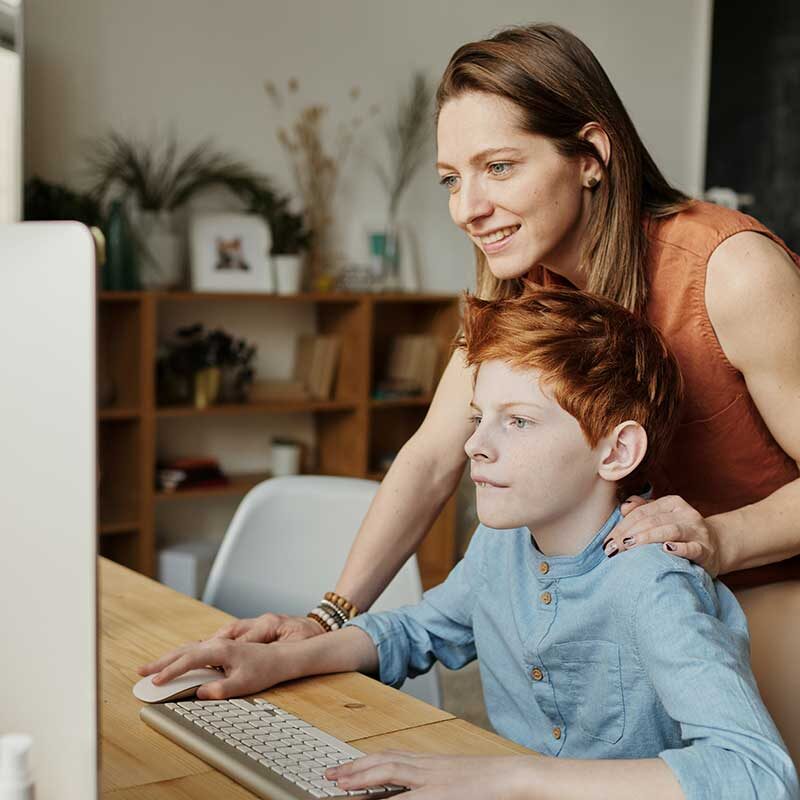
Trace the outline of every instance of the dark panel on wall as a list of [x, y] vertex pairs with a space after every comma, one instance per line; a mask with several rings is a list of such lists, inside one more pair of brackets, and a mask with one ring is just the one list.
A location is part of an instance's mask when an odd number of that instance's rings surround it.
[[744, 208], [781, 236], [794, 251], [800, 250], [800, 2], [796, 0], [769, 0], [755, 4], [750, 0], [716, 0], [714, 10], [706, 181], [706, 187], [723, 186], [756, 196], [754, 205]]

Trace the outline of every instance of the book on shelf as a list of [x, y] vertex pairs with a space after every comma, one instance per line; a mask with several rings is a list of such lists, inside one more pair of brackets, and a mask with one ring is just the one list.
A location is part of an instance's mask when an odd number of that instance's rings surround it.
[[436, 381], [440, 356], [439, 341], [432, 335], [399, 335], [392, 339], [385, 377], [379, 382], [374, 393], [375, 398], [402, 397], [429, 394], [433, 391]]
[[307, 335], [298, 338], [296, 347], [292, 377], [284, 380], [276, 379], [256, 381], [251, 388], [249, 398], [250, 402], [281, 402], [319, 400], [328, 400], [332, 397], [339, 360], [340, 348], [340, 338], [335, 336]]
[[298, 340], [294, 368], [294, 380], [301, 382], [306, 388], [312, 399], [329, 400], [332, 396], [340, 352], [340, 338], [335, 336], [319, 335], [317, 336], [301, 336]]

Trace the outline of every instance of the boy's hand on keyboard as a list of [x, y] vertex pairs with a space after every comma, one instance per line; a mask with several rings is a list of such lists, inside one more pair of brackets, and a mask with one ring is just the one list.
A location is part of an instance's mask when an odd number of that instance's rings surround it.
[[321, 626], [310, 618], [271, 613], [266, 613], [254, 618], [239, 619], [227, 624], [214, 633], [211, 638], [221, 638], [247, 642], [269, 643], [275, 641], [298, 641], [318, 635], [324, 632]]
[[158, 674], [153, 678], [153, 684], [160, 685], [176, 678], [189, 670], [208, 666], [222, 668], [225, 677], [204, 685], [197, 690], [198, 699], [223, 699], [242, 696], [256, 693], [287, 679], [286, 664], [281, 645], [266, 645], [222, 639], [212, 639], [208, 641], [184, 645], [166, 654], [157, 660], [139, 668], [138, 672], [142, 675]]
[[425, 800], [498, 800], [527, 795], [520, 791], [524, 786], [525, 767], [531, 759], [526, 756], [494, 757], [484, 756], [442, 756], [392, 751], [385, 751], [363, 757], [326, 771], [325, 778], [337, 782], [338, 788], [347, 791], [368, 787], [391, 784], [409, 787], [412, 791], [402, 798]]

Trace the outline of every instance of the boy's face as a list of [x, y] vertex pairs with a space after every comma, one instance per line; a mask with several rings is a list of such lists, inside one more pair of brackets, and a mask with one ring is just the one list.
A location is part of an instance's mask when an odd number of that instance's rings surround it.
[[489, 527], [503, 529], [526, 526], [533, 530], [544, 527], [570, 515], [585, 499], [591, 496], [598, 483], [598, 451], [590, 448], [576, 419], [564, 410], [540, 384], [538, 371], [513, 368], [498, 359], [480, 364], [473, 394], [474, 432], [464, 447], [470, 459], [471, 477], [476, 484], [478, 518]]

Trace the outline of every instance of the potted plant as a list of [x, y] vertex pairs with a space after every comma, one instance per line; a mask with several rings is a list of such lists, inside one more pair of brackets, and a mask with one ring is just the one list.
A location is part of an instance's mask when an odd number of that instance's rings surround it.
[[267, 219], [272, 235], [271, 260], [278, 294], [295, 294], [300, 290], [302, 283], [302, 273], [303, 255], [309, 248], [312, 236], [306, 225], [304, 215], [290, 211], [290, 198], [270, 191], [256, 191], [251, 192], [248, 210]]
[[90, 193], [97, 202], [103, 202], [112, 190], [121, 188], [125, 197], [130, 199], [135, 210], [139, 239], [141, 281], [145, 288], [169, 288], [182, 283], [184, 261], [183, 240], [176, 230], [174, 215], [194, 194], [213, 186], [223, 186], [246, 201], [258, 197], [263, 208], [270, 206], [270, 198], [279, 199], [272, 190], [268, 178], [241, 162], [216, 149], [207, 140], [182, 154], [174, 136], [169, 137], [162, 144], [141, 142], [111, 131], [93, 143], [89, 159], [88, 170], [93, 182]]
[[176, 339], [162, 346], [157, 363], [158, 404], [166, 405], [193, 402], [196, 407], [203, 408], [220, 400], [224, 402], [245, 402], [255, 374], [252, 364], [257, 348], [244, 340], [234, 338], [221, 329], [207, 331], [201, 323], [177, 329]]

